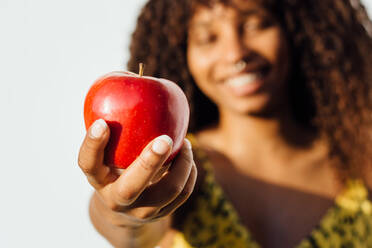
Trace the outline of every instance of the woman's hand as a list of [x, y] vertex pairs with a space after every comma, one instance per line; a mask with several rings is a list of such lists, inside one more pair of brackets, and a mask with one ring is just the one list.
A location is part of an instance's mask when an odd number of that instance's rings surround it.
[[186, 139], [179, 154], [173, 161], [168, 171], [159, 179], [152, 183], [164, 166], [164, 163], [170, 154], [172, 145], [172, 140], [167, 136], [161, 136], [155, 139], [148, 144], [137, 159], [119, 176], [116, 170], [103, 164], [104, 150], [109, 138], [109, 129], [104, 120], [97, 120], [89, 129], [80, 149], [78, 162], [80, 167], [85, 174], [90, 184], [95, 188], [96, 192], [106, 209], [103, 214], [108, 221], [117, 226], [133, 227], [137, 227], [165, 216], [169, 215], [187, 200], [193, 190], [196, 180], [197, 172], [192, 153], [190, 142]]

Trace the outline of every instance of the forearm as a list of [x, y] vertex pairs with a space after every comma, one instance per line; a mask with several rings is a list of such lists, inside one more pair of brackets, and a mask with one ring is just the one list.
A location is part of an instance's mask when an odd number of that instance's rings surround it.
[[115, 247], [135, 248], [139, 247], [144, 248], [152, 248], [156, 246], [164, 236], [169, 229], [169, 225], [170, 221], [169, 217], [161, 219], [161, 220], [143, 225], [139, 227], [133, 228], [122, 226], [115, 224], [115, 218], [119, 219], [119, 214], [113, 212], [106, 207], [98, 197], [96, 194], [93, 194], [90, 204], [90, 217], [93, 224], [99, 233], [103, 236]]

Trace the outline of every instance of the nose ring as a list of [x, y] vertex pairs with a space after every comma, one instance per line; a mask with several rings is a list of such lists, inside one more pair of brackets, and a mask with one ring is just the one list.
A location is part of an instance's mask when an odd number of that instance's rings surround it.
[[235, 70], [238, 71], [242, 71], [246, 66], [246, 62], [243, 60], [238, 61], [235, 65]]

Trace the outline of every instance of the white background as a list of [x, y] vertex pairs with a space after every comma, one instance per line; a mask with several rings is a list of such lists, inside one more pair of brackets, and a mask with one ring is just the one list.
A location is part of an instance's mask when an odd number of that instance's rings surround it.
[[[111, 247], [108, 243], [96, 233], [89, 221], [87, 208], [91, 189], [76, 164], [78, 149], [85, 133], [83, 122], [83, 101], [88, 88], [98, 76], [110, 71], [124, 69], [128, 56], [128, 48], [130, 36], [133, 30], [137, 15], [145, 0], [66, 0], [62, 1], [40, 0], [0, 0], [0, 169], [0, 247]], [[372, 14], [372, 0], [364, 0], [364, 2]]]

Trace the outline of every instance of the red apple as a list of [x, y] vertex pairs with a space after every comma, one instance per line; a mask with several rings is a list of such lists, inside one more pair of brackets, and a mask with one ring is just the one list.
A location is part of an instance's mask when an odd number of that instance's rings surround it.
[[91, 87], [85, 99], [84, 110], [85, 126], [88, 129], [94, 121], [101, 118], [105, 120], [109, 126], [111, 135], [105, 151], [105, 163], [110, 166], [123, 169], [127, 168], [139, 155], [146, 145], [152, 140], [158, 136], [165, 134], [171, 137], [173, 141], [173, 145], [171, 154], [166, 163], [171, 161], [178, 153], [182, 145], [187, 131], [190, 111], [186, 97], [180, 87], [169, 80], [137, 75], [138, 74], [127, 72], [111, 72], [98, 79]]

